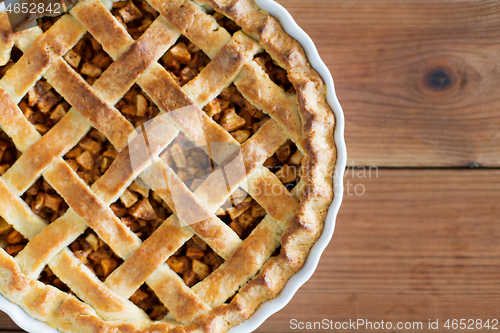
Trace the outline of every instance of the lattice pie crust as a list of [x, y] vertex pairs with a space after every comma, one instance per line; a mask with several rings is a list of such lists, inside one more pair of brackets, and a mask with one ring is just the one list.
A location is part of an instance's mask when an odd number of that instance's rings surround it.
[[[0, 293], [23, 308], [31, 316], [63, 332], [220, 332], [247, 320], [262, 303], [276, 297], [290, 277], [300, 269], [322, 231], [328, 207], [333, 198], [332, 177], [336, 154], [334, 139], [335, 118], [325, 99], [326, 87], [317, 73], [311, 68], [299, 43], [285, 33], [279, 23], [248, 0], [158, 0], [112, 3], [105, 0], [81, 0], [68, 14], [27, 31], [12, 34], [6, 13], [0, 14], [0, 63], [3, 76], [0, 81], [0, 231], [0, 263]], [[202, 147], [202, 141], [222, 143], [239, 149], [246, 172], [228, 187], [220, 186], [215, 172], [188, 184], [185, 175], [198, 175], [201, 170], [189, 167], [192, 159], [205, 153], [210, 165], [221, 167], [235, 149], [206, 150], [168, 155], [188, 143]], [[151, 155], [128, 142], [135, 127], [160, 114], [171, 115], [149, 127]], [[148, 190], [140, 187], [135, 179], [154, 179], [154, 169], [176, 181], [175, 194], [171, 187]], [[188, 123], [182, 112], [171, 112], [188, 106], [200, 120], [197, 124]], [[186, 214], [204, 218], [200, 223], [184, 224]], [[300, 177], [284, 175], [294, 165], [300, 168]], [[173, 196], [181, 197], [186, 207], [176, 207]], [[276, 65], [284, 70], [266, 71]], [[282, 168], [275, 173], [270, 164]]]

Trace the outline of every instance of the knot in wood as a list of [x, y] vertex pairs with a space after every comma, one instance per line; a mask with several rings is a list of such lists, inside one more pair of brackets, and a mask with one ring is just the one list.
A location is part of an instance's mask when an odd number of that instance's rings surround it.
[[452, 88], [456, 84], [458, 80], [458, 76], [456, 72], [452, 68], [445, 66], [438, 66], [430, 69], [424, 74], [423, 81], [424, 86], [430, 90], [437, 92], [443, 92]]

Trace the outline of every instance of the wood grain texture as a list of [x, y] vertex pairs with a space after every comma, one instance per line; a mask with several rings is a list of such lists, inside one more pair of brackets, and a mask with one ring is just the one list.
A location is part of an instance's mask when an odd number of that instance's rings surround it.
[[408, 166], [500, 166], [500, 41], [500, 2], [488, 0], [414, 0], [359, 0], [355, 1], [335, 0], [278, 0], [292, 15], [300, 26], [310, 35], [333, 76], [338, 96], [346, 115], [346, 136], [349, 165]]
[[16, 330], [20, 330], [16, 324], [4, 313], [0, 311], [0, 332], [5, 332], [3, 331], [10, 332]]
[[[440, 320], [448, 318], [500, 319], [500, 259], [498, 255], [500, 248], [500, 204], [500, 170], [403, 170], [379, 169], [378, 174], [373, 169], [371, 176], [350, 170], [346, 180], [345, 199], [338, 218], [334, 236], [311, 280], [300, 289], [289, 305], [269, 319], [257, 332], [292, 332], [289, 321], [294, 318], [300, 321], [320, 321], [325, 318], [335, 321], [343, 321], [360, 318], [375, 321], [381, 320], [394, 322]], [[5, 317], [0, 316], [0, 327], [14, 328]]]

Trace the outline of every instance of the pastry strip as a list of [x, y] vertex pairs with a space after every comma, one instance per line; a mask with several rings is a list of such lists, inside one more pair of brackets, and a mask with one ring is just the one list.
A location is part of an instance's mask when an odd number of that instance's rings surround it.
[[28, 239], [32, 238], [46, 227], [47, 223], [37, 215], [32, 212], [29, 206], [8, 187], [0, 177], [0, 210], [2, 213], [2, 217], [19, 232]]
[[80, 1], [70, 12], [70, 14], [80, 21], [85, 26], [88, 31], [102, 46], [105, 51], [110, 55], [113, 60], [117, 60], [123, 53], [127, 51], [134, 41], [123, 26], [116, 19], [104, 5], [100, 0], [88, 0], [86, 1]]
[[129, 298], [144, 282], [167, 258], [184, 244], [187, 240], [193, 236], [193, 232], [188, 228], [182, 227], [177, 217], [172, 215], [152, 234], [132, 256], [110, 274], [104, 283], [111, 289], [114, 290], [124, 298]]
[[[69, 112], [48, 132], [40, 139], [36, 141], [34, 139], [30, 148], [26, 150], [16, 162], [3, 176], [4, 180], [9, 187], [15, 191], [17, 195], [22, 195], [27, 189], [33, 185], [43, 172], [47, 168], [59, 158], [64, 155], [75, 146], [77, 145], [81, 138], [89, 131], [91, 127], [87, 121], [77, 112]], [[29, 132], [37, 129], [25, 118], [26, 123], [24, 127]], [[14, 114], [18, 117], [24, 117], [20, 110], [16, 110]]]
[[[285, 143], [287, 138], [284, 132], [273, 120], [269, 120], [248, 140], [242, 145], [239, 150], [241, 154], [242, 159], [240, 163], [244, 165], [247, 175], [251, 173], [256, 169], [262, 166], [266, 159], [273, 155], [279, 147]], [[222, 205], [228, 199], [220, 195], [213, 195], [213, 189], [217, 187], [219, 180], [216, 175], [210, 175], [207, 179], [194, 193], [207, 208], [214, 211]], [[237, 189], [245, 180], [240, 174], [236, 174], [232, 178], [230, 194]], [[226, 171], [237, 173], [239, 169], [232, 167], [225, 167]]]
[[[31, 278], [36, 279], [51, 259], [59, 253], [63, 249], [71, 244], [75, 238], [84, 233], [88, 226], [83, 219], [78, 216], [73, 210], [69, 209], [65, 214], [44, 228], [41, 232], [34, 236], [22, 251], [17, 255], [15, 259], [19, 266], [22, 272]], [[47, 240], [51, 240], [49, 243]]]
[[255, 54], [262, 50], [259, 44], [241, 32], [236, 32], [229, 43], [227, 43], [204, 69], [200, 72], [198, 76], [186, 84], [183, 89], [191, 100], [200, 107], [202, 107], [219, 95], [221, 91], [232, 83], [245, 64], [252, 60]]
[[192, 322], [201, 313], [209, 312], [210, 307], [202, 301], [200, 299], [190, 288], [186, 286], [183, 280], [174, 272], [169, 268], [167, 264], [162, 264], [145, 282], [154, 290], [156, 294], [162, 301], [165, 300], [165, 305], [169, 305], [171, 313], [166, 317], [173, 317], [178, 321], [184, 323]]
[[301, 122], [295, 94], [288, 94], [280, 87], [273, 82], [261, 67], [254, 61], [246, 64], [234, 82], [235, 85], [243, 96], [252, 104], [267, 114], [286, 130], [287, 134], [301, 151], [303, 151], [301, 139], [302, 133]]
[[120, 151], [127, 146], [129, 134], [134, 130], [133, 126], [118, 110], [106, 103], [87, 83], [81, 76], [62, 59], [58, 59], [49, 69], [46, 73], [45, 76], [49, 84], [64, 97], [66, 101], [76, 109], [94, 127], [104, 134], [117, 150]]
[[[241, 244], [241, 240], [233, 230], [199, 202], [197, 198], [168, 165], [160, 160], [154, 165], [154, 173], [160, 173], [166, 180], [167, 186], [163, 189], [156, 189], [155, 191], [171, 208], [180, 220], [184, 223], [206, 242], [215, 252], [225, 259]], [[145, 181], [150, 180], [146, 174]], [[213, 193], [215, 196], [219, 193]]]
[[288, 222], [295, 215], [300, 203], [294, 198], [283, 184], [268, 168], [263, 167], [255, 170], [249, 177], [247, 181], [247, 190], [251, 197], [256, 200], [277, 223], [283, 232], [286, 229]]
[[279, 245], [281, 230], [268, 214], [244, 241], [242, 245], [219, 267], [210, 275], [202, 281], [194, 286], [193, 290], [204, 302], [213, 307], [217, 306], [223, 303], [237, 291], [240, 287], [257, 274], [262, 266], [276, 249]]
[[14, 46], [15, 41], [24, 36], [31, 31], [29, 30], [24, 30], [13, 34], [7, 12], [5, 11], [0, 13], [0, 67], [5, 65], [10, 61], [12, 47]]
[[[0, 128], [15, 142], [16, 146], [21, 152], [25, 152], [31, 145], [42, 137], [34, 126], [28, 126], [31, 125], [17, 105], [12, 100], [6, 91], [0, 87]], [[5, 178], [5, 173], [2, 177]]]
[[72, 252], [66, 247], [50, 261], [49, 266], [54, 273], [63, 281], [67, 281], [68, 287], [94, 308], [104, 320], [119, 320], [125, 322], [132, 320], [137, 320], [150, 321], [148, 315], [127, 299], [123, 299], [107, 288], [95, 275], [88, 267], [81, 263], [80, 259], [76, 258]]
[[[86, 31], [83, 25], [69, 15], [64, 15], [44, 34], [39, 38], [36, 41], [14, 66], [7, 71], [0, 81], [0, 85], [4, 90], [8, 92], [13, 101], [17, 104], [27, 92], [41, 77], [52, 64], [57, 59], [68, 51], [82, 38]], [[66, 31], [62, 35], [60, 31]]]
[[127, 226], [116, 217], [110, 208], [98, 198], [69, 165], [62, 160], [58, 160], [45, 171], [44, 177], [47, 181], [76, 213], [114, 250], [116, 254], [122, 258], [128, 258], [134, 251], [140, 247], [141, 241]]
[[148, 2], [179, 31], [202, 50], [208, 57], [213, 58], [219, 52], [221, 48], [229, 42], [231, 36], [224, 28], [220, 27], [215, 19], [209, 15], [198, 5], [192, 1], [180, 0], [151, 0]]

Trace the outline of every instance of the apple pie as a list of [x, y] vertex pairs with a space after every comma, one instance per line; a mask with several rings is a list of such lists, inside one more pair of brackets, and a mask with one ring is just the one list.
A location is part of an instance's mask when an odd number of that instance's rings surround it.
[[13, 34], [6, 12], [0, 16], [0, 293], [33, 317], [63, 332], [223, 332], [248, 319], [261, 304], [278, 296], [290, 277], [301, 268], [322, 231], [328, 209], [333, 197], [333, 172], [336, 156], [334, 137], [335, 118], [326, 100], [326, 87], [319, 75], [312, 69], [300, 44], [286, 33], [278, 21], [249, 0], [131, 0], [112, 2], [105, 0], [80, 0], [66, 15], [40, 18], [36, 27]]

